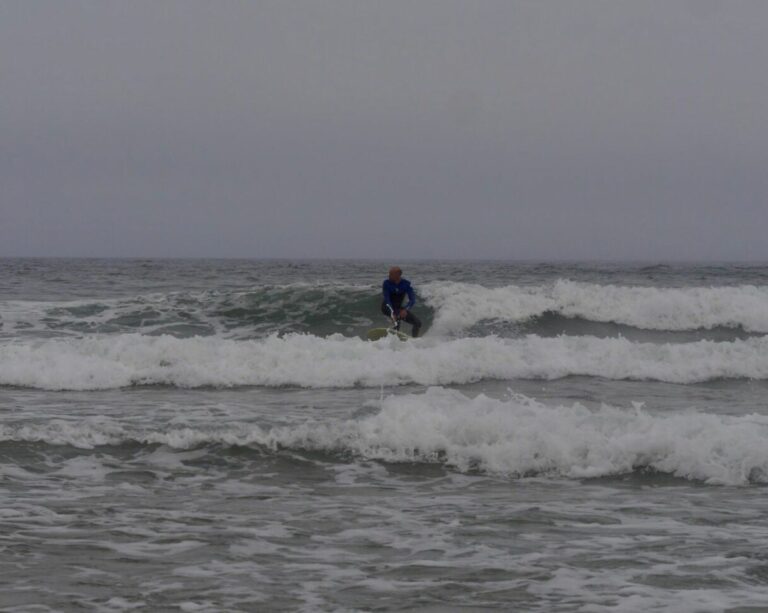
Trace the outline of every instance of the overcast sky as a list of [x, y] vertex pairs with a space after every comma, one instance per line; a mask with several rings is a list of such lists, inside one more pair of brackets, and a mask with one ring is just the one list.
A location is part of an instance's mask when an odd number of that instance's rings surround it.
[[548, 0], [212, 1], [0, 0], [0, 256], [352, 257], [649, 260], [768, 260], [768, 3], [764, 0]]

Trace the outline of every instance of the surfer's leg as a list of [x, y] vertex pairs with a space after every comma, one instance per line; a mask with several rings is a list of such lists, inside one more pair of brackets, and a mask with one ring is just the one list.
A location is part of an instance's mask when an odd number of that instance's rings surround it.
[[414, 338], [418, 337], [421, 326], [421, 321], [413, 313], [409, 311], [405, 319], [406, 322], [412, 325], [412, 337]]

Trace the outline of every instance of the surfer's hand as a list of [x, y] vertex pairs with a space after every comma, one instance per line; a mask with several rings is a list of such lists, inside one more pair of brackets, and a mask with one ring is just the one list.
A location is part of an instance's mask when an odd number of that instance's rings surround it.
[[406, 318], [408, 313], [408, 311], [404, 308], [400, 310], [399, 317], [402, 319]]

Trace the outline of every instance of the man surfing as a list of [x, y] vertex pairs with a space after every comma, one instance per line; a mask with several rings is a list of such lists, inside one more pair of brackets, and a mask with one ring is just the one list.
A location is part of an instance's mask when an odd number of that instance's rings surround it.
[[[383, 300], [381, 307], [382, 313], [397, 323], [404, 321], [412, 325], [412, 338], [418, 337], [421, 326], [421, 322], [410, 310], [416, 302], [415, 294], [409, 281], [403, 278], [401, 267], [394, 266], [389, 269], [388, 278], [384, 280], [382, 288]], [[407, 294], [408, 301], [404, 307], [402, 303]]]

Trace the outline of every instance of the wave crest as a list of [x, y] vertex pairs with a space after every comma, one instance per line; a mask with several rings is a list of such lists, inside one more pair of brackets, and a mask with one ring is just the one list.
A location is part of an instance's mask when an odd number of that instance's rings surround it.
[[552, 285], [524, 287], [511, 285], [493, 288], [463, 283], [432, 283], [424, 286], [420, 292], [436, 310], [435, 327], [444, 332], [457, 332], [485, 320], [523, 322], [548, 313], [555, 313], [565, 317], [629, 325], [640, 329], [679, 331], [724, 328], [741, 328], [749, 332], [768, 333], [768, 287], [743, 286], [665, 288], [605, 285], [559, 280]]

